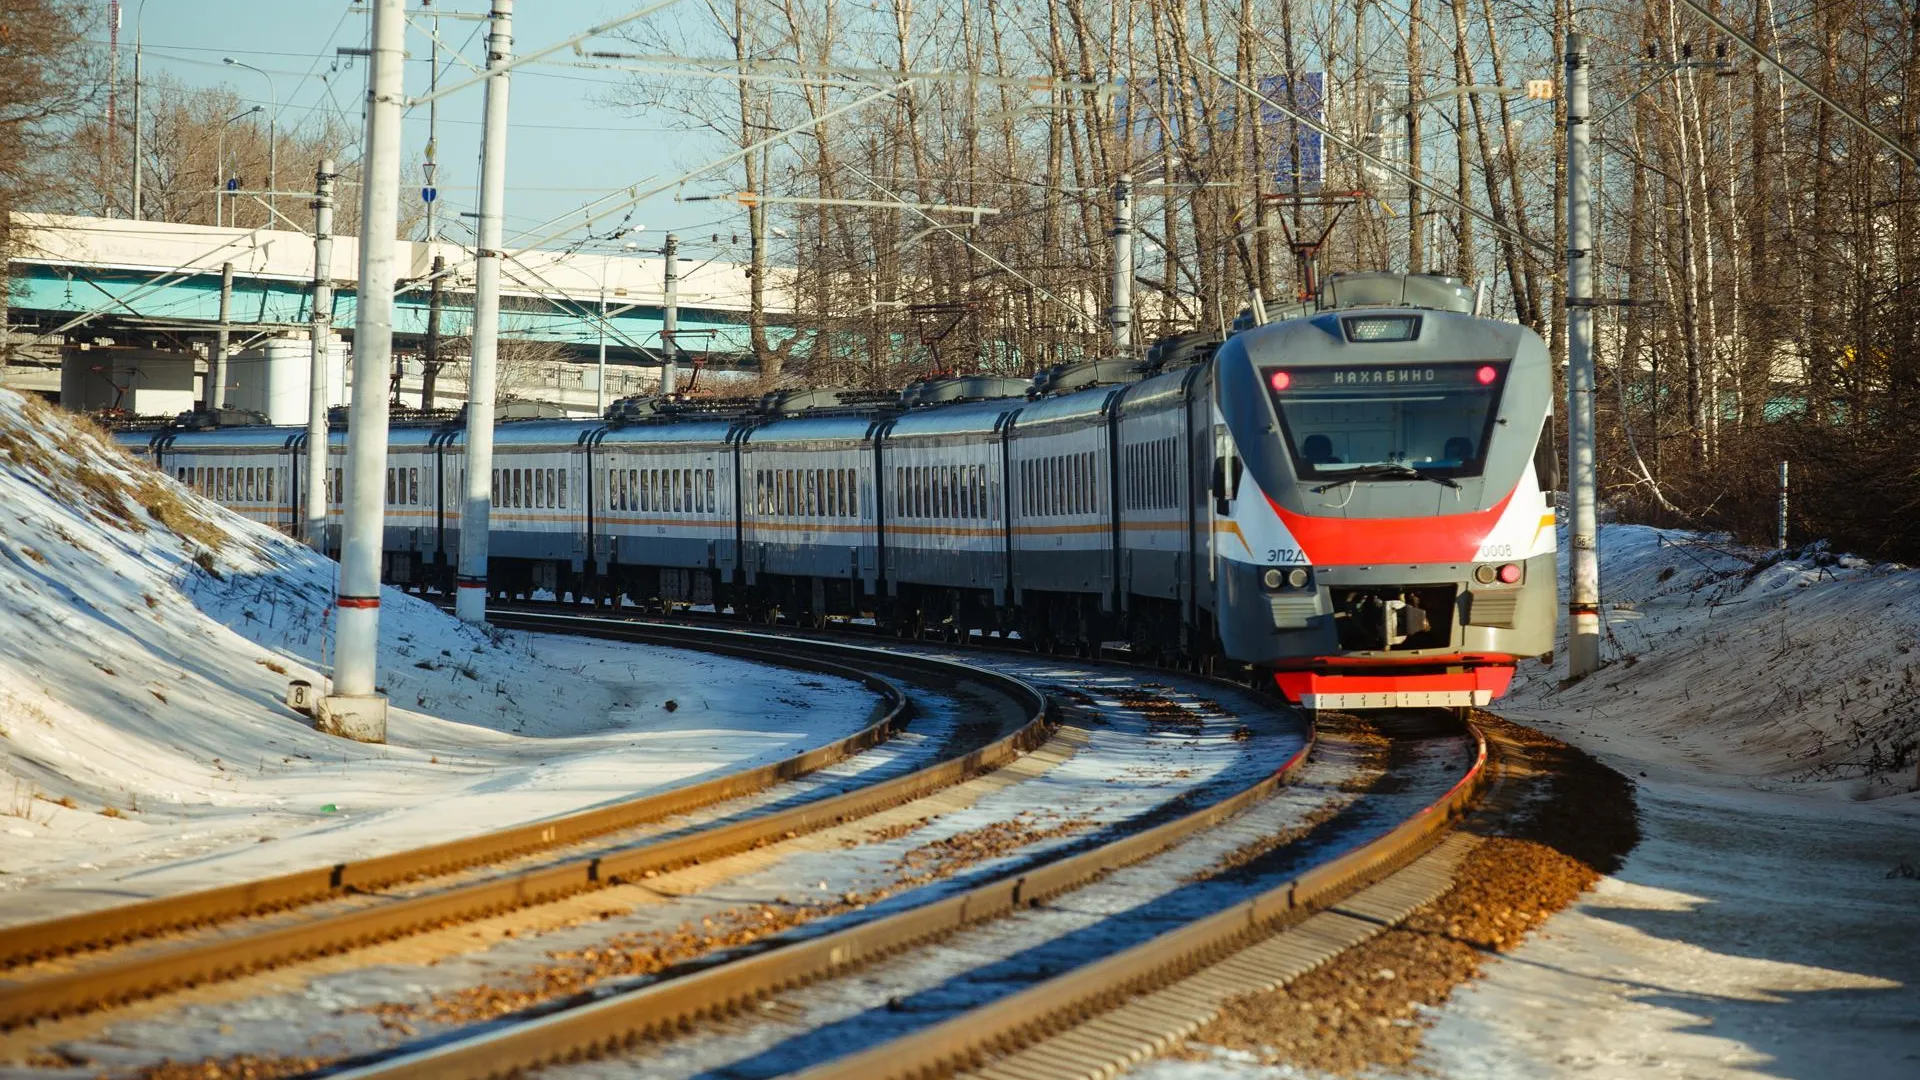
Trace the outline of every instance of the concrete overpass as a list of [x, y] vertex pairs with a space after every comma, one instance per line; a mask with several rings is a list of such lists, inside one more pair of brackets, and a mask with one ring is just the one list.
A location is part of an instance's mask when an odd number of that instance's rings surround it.
[[[13, 389], [60, 394], [72, 408], [115, 403], [140, 414], [178, 411], [178, 402], [204, 399], [204, 374], [217, 330], [223, 263], [234, 272], [228, 326], [237, 358], [265, 364], [307, 335], [315, 244], [305, 233], [43, 214], [14, 214], [16, 255], [9, 263], [9, 331], [16, 353], [4, 383]], [[536, 251], [505, 260], [502, 269], [502, 353], [529, 357], [518, 363], [503, 355], [503, 391], [557, 401], [574, 411], [592, 411], [598, 392], [595, 362], [604, 332], [609, 367], [608, 400], [658, 385], [665, 262], [655, 254]], [[471, 327], [473, 248], [445, 241], [400, 243], [401, 284], [394, 317], [400, 399], [418, 405], [430, 294], [424, 283], [437, 256], [454, 272], [442, 283], [442, 361], [465, 362], [464, 350], [450, 355]], [[681, 259], [676, 353], [682, 366], [702, 360], [714, 370], [741, 369], [749, 352], [747, 275], [743, 264]], [[357, 239], [339, 236], [333, 244], [331, 274], [336, 286], [332, 323], [350, 346], [356, 311]], [[442, 405], [465, 393], [460, 370], [442, 372], [436, 395]], [[789, 308], [785, 293], [768, 289], [769, 319], [778, 322]]]

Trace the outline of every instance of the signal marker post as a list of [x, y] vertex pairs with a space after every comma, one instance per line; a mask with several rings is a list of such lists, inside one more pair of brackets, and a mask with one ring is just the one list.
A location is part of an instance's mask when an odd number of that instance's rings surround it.
[[388, 700], [377, 692], [376, 672], [388, 427], [387, 376], [391, 368], [403, 74], [404, 0], [375, 0], [365, 145], [354, 371], [345, 475], [345, 519], [338, 596], [338, 631], [334, 694], [321, 699], [315, 718], [321, 730], [366, 742], [385, 742]]
[[1568, 677], [1579, 678], [1593, 673], [1600, 665], [1600, 591], [1597, 552], [1597, 480], [1595, 434], [1595, 376], [1593, 354], [1593, 239], [1589, 166], [1589, 71], [1582, 32], [1572, 31], [1566, 38], [1567, 137], [1567, 279], [1569, 494], [1571, 515], [1569, 523]]
[[494, 0], [488, 41], [483, 128], [483, 140], [469, 385], [466, 418], [465, 474], [456, 587], [456, 614], [463, 622], [485, 623], [488, 582], [490, 509], [499, 317], [499, 285], [503, 240], [503, 214], [509, 84], [512, 47], [511, 26], [512, 0]]

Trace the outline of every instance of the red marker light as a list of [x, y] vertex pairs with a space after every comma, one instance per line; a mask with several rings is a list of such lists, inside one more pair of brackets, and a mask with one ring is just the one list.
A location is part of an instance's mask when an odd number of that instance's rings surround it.
[[1518, 565], [1509, 563], [1501, 566], [1497, 574], [1499, 581], [1506, 584], [1513, 584], [1519, 582], [1521, 575], [1521, 570]]
[[1275, 392], [1284, 391], [1290, 386], [1291, 380], [1290, 374], [1284, 371], [1274, 371], [1270, 377], [1270, 385]]
[[1490, 385], [1497, 377], [1497, 372], [1495, 368], [1491, 366], [1483, 366], [1477, 370], [1477, 379], [1480, 384], [1485, 385]]

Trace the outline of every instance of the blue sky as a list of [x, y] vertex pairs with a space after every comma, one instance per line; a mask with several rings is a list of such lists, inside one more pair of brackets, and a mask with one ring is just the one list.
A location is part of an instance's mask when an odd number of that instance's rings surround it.
[[[267, 71], [277, 92], [281, 127], [297, 127], [321, 112], [337, 110], [357, 128], [364, 95], [365, 61], [336, 56], [336, 48], [367, 45], [369, 19], [342, 0], [146, 0], [141, 24], [145, 72], [166, 73], [189, 85], [228, 85], [249, 103], [269, 104], [267, 80], [254, 72], [222, 64], [226, 55]], [[516, 70], [511, 89], [507, 235], [561, 215], [605, 193], [648, 178], [667, 179], [728, 150], [711, 135], [687, 135], [671, 130], [672, 116], [631, 114], [598, 101], [615, 84], [618, 74], [533, 64]], [[441, 100], [437, 141], [439, 212], [444, 219], [475, 209], [482, 96], [478, 86]], [[515, 49], [525, 53], [640, 6], [631, 0], [523, 0], [514, 11]], [[646, 226], [643, 242], [653, 242], [672, 228], [693, 236], [744, 230], [745, 212], [726, 213], [727, 203], [676, 204], [670, 194], [650, 200], [631, 219]], [[442, 17], [440, 39], [480, 65], [484, 23]], [[428, 35], [409, 29], [408, 93], [418, 96], [428, 86]], [[138, 0], [126, 0], [120, 33], [122, 93], [129, 94]], [[419, 106], [406, 119], [402, 154], [409, 163], [420, 160], [428, 139], [427, 109]], [[485, 12], [487, 0], [438, 0], [443, 12]], [[442, 50], [442, 85], [473, 73]], [[281, 162], [282, 188], [301, 188], [302, 166]], [[403, 198], [419, 199], [420, 176], [416, 170], [402, 177]], [[467, 240], [466, 230], [452, 224], [441, 231], [451, 239]], [[713, 179], [709, 189], [731, 191], [737, 184]], [[609, 38], [599, 48], [632, 49]], [[674, 18], [671, 8], [653, 19]]]

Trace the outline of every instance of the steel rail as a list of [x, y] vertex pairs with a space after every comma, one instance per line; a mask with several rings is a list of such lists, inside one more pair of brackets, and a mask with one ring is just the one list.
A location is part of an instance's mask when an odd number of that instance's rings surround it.
[[977, 1068], [1074, 1022], [1116, 1008], [1135, 996], [1156, 990], [1275, 934], [1401, 868], [1431, 848], [1478, 800], [1489, 780], [1489, 741], [1483, 729], [1468, 723], [1478, 748], [1473, 766], [1445, 795], [1383, 836], [1246, 901], [1122, 951], [904, 1037], [794, 1074], [797, 1080], [884, 1080], [943, 1077], [964, 1069]]
[[1219, 802], [1119, 840], [907, 910], [609, 996], [601, 990], [565, 1008], [516, 1024], [497, 1026], [479, 1037], [386, 1056], [354, 1068], [328, 1071], [329, 1080], [367, 1080], [405, 1077], [413, 1080], [447, 1080], [518, 1075], [547, 1064], [620, 1049], [696, 1022], [736, 1012], [784, 989], [819, 980], [978, 923], [1005, 916], [1093, 882], [1108, 873], [1160, 853], [1188, 837], [1223, 822], [1272, 794], [1303, 767], [1316, 744], [1310, 728], [1305, 745], [1270, 774]]
[[[997, 768], [1045, 742], [1051, 730], [1046, 696], [1022, 680], [934, 658], [897, 656], [859, 647], [796, 642], [731, 631], [609, 625], [575, 630], [586, 635], [687, 645], [697, 639], [705, 650], [766, 657], [769, 644], [779, 645], [778, 663], [876, 678], [808, 654], [860, 652], [863, 664], [992, 684], [1018, 704], [1027, 719], [1015, 730], [983, 746], [902, 776], [790, 808], [601, 856], [569, 859], [553, 865], [241, 937], [207, 941], [0, 988], [0, 1031], [38, 1019], [363, 946], [456, 921], [471, 920], [722, 856], [878, 812]], [[266, 910], [261, 897], [296, 896], [300, 902], [369, 889], [370, 874], [348, 875], [344, 866], [209, 891], [216, 895], [206, 909], [230, 912], [251, 901], [250, 911]], [[799, 772], [795, 763], [807, 758], [823, 765], [826, 747], [744, 773], [654, 796], [673, 808], [626, 823], [630, 824], [761, 789]], [[501, 843], [492, 849], [504, 855], [560, 843], [560, 822], [604, 814], [608, 809], [506, 831], [518, 848]], [[834, 746], [870, 745], [903, 721], [908, 703], [895, 689], [896, 700], [881, 721]], [[95, 913], [95, 917], [131, 911], [142, 924], [165, 918], [165, 906], [194, 900], [194, 894]], [[401, 860], [416, 851], [371, 861], [397, 877], [416, 877]], [[427, 849], [440, 867], [448, 865], [450, 844]], [[15, 927], [15, 935], [32, 934], [37, 926]], [[742, 783], [746, 777], [762, 778], [756, 787]], [[305, 891], [284, 888], [291, 878]]]
[[[110, 945], [233, 918], [256, 915], [447, 873], [586, 839], [764, 789], [772, 784], [811, 772], [884, 741], [908, 719], [910, 704], [898, 686], [857, 669], [797, 653], [785, 652], [773, 659], [788, 666], [858, 681], [882, 695], [873, 723], [842, 740], [758, 768], [569, 815], [368, 859], [133, 903], [57, 919], [0, 929], [0, 970], [47, 957]], [[671, 631], [694, 628], [638, 627], [629, 640], [688, 648], [701, 648], [703, 637]], [[767, 654], [718, 638], [705, 651], [764, 661]]]

